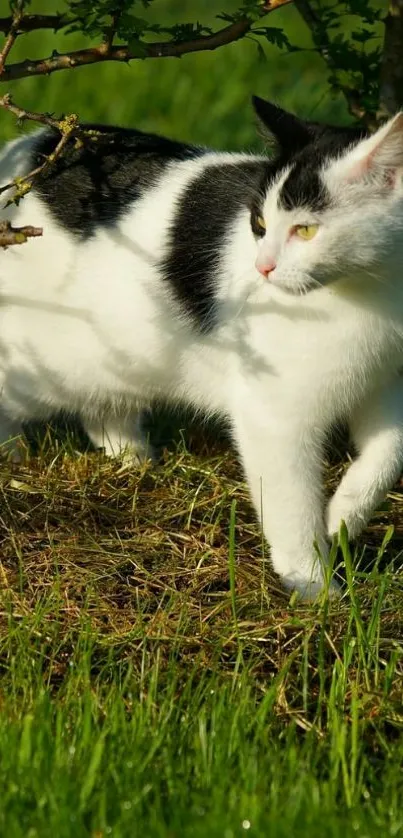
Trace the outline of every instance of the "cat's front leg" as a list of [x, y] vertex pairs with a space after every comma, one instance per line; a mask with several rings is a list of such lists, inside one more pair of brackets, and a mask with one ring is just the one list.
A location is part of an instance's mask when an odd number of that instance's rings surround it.
[[344, 520], [351, 538], [357, 537], [366, 525], [377, 506], [384, 498], [399, 477], [403, 469], [403, 380], [398, 378], [388, 387], [370, 396], [360, 407], [352, 418], [350, 428], [352, 438], [359, 455], [347, 471], [329, 504], [327, 512], [327, 525], [329, 536], [339, 531], [341, 521]]
[[129, 464], [138, 465], [154, 457], [154, 452], [142, 427], [142, 415], [140, 410], [134, 410], [129, 413], [106, 414], [101, 418], [82, 418], [83, 426], [91, 441], [95, 447], [104, 449], [106, 455], [112, 457], [123, 456], [125, 462]]
[[[271, 547], [271, 557], [273, 566], [287, 588], [296, 590], [306, 599], [313, 599], [324, 588], [324, 564], [327, 560], [328, 546], [325, 532], [321, 466], [321, 446], [316, 438], [314, 429], [304, 429], [298, 419], [300, 409], [295, 408], [295, 421], [291, 421], [287, 413], [274, 415], [272, 411], [252, 398], [245, 400], [245, 404], [234, 419], [236, 437], [253, 500], [262, 523], [265, 535]], [[319, 549], [323, 562], [318, 559], [315, 542]], [[337, 589], [336, 583], [332, 583], [332, 591]]]

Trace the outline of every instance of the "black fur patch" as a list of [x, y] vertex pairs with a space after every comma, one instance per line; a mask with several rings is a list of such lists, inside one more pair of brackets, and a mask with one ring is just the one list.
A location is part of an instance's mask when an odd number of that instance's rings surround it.
[[296, 207], [305, 207], [315, 212], [321, 212], [329, 206], [331, 198], [320, 175], [320, 171], [327, 160], [334, 159], [342, 155], [348, 148], [356, 143], [366, 135], [365, 131], [358, 129], [333, 128], [325, 126], [316, 126], [315, 130], [311, 127], [312, 135], [311, 142], [301, 150], [296, 149], [291, 170], [280, 191], [278, 198], [279, 205], [288, 211]]
[[226, 162], [208, 166], [189, 184], [181, 198], [169, 235], [169, 252], [161, 267], [164, 276], [187, 312], [195, 319], [202, 331], [206, 332], [213, 328], [215, 321], [215, 299], [216, 279], [225, 238], [240, 211], [246, 207], [251, 211], [262, 206], [272, 168], [269, 162], [250, 159], [237, 163]]
[[[173, 160], [191, 159], [204, 153], [200, 149], [153, 135], [149, 135], [134, 130], [92, 124], [83, 126], [101, 133], [101, 137], [78, 149], [72, 140], [65, 154], [46, 174], [35, 181], [34, 189], [62, 226], [84, 240], [94, 235], [98, 227], [113, 225], [147, 189], [157, 181], [166, 166]], [[55, 131], [48, 131], [39, 136], [34, 148], [32, 168], [41, 164], [44, 158], [53, 151], [60, 137]]]
[[315, 212], [321, 212], [330, 204], [330, 196], [327, 191], [325, 186], [317, 171], [313, 170], [311, 166], [296, 162], [293, 166], [289, 175], [281, 188], [278, 198], [278, 205], [286, 210], [291, 210], [297, 207], [304, 207]]

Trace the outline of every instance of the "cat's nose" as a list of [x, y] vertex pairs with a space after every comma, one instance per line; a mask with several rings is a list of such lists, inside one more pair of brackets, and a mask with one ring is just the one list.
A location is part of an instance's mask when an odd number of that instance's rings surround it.
[[274, 271], [276, 267], [276, 263], [272, 261], [267, 261], [261, 262], [257, 259], [256, 264], [257, 269], [266, 279], [272, 271]]

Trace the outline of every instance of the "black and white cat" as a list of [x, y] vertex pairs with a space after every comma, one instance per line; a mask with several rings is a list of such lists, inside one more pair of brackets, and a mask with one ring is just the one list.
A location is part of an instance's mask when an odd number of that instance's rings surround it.
[[[254, 108], [278, 143], [275, 157], [208, 151], [130, 130], [96, 126], [104, 137], [91, 147], [77, 148], [73, 142], [67, 154], [20, 204], [4, 211], [15, 225], [43, 225], [44, 237], [0, 252], [0, 441], [19, 435], [22, 420], [48, 417], [61, 409], [79, 413], [91, 440], [112, 455], [124, 448], [136, 458], [147, 453], [141, 429], [141, 406], [156, 398], [183, 401], [207, 412], [228, 416], [256, 507], [271, 548], [272, 563], [286, 585], [311, 598], [323, 587], [323, 571], [314, 546], [315, 541], [326, 562], [327, 540], [344, 518], [351, 536], [358, 534], [403, 467], [403, 382], [398, 373], [403, 366], [403, 114], [398, 114], [373, 135], [304, 122], [257, 98]], [[359, 455], [342, 480], [325, 514], [321, 475], [322, 448], [329, 428], [339, 420], [348, 422]], [[58, 136], [42, 131], [7, 144], [0, 160], [0, 184], [30, 171], [54, 148]]]

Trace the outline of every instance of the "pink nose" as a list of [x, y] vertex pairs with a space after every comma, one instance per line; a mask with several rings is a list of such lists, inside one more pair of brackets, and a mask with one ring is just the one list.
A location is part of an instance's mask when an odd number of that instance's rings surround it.
[[266, 278], [268, 278], [269, 274], [273, 271], [274, 271], [276, 267], [276, 263], [272, 262], [267, 262], [259, 263], [259, 261], [256, 262], [256, 267], [259, 272]]

